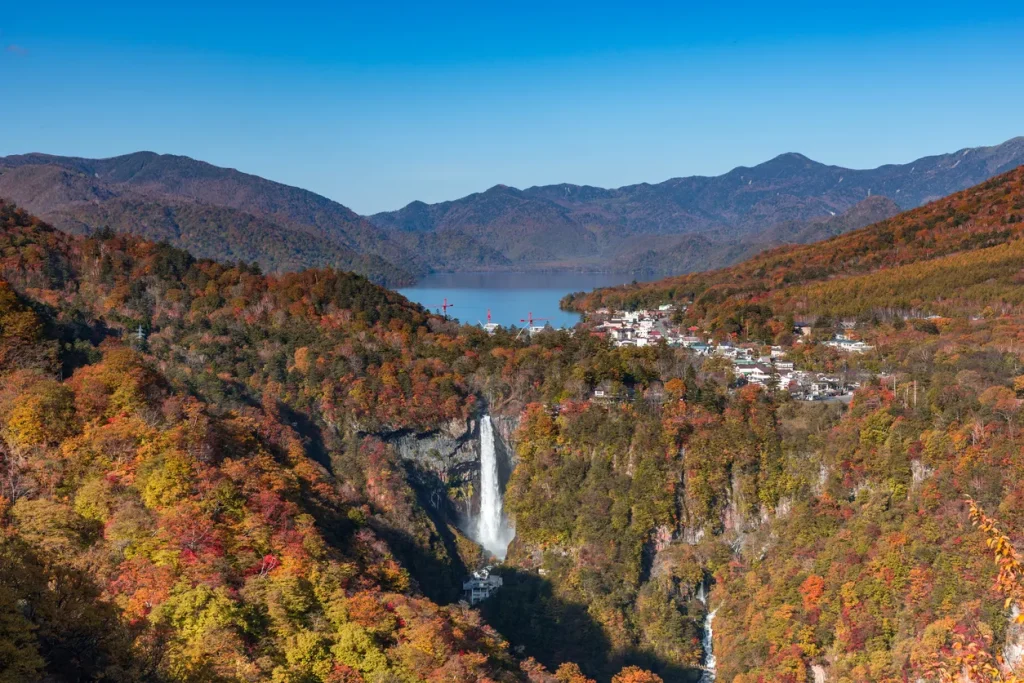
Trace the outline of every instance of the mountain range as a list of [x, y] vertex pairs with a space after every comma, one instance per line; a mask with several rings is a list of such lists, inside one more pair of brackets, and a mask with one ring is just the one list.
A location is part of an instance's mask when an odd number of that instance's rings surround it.
[[686, 304], [689, 319], [703, 327], [737, 331], [770, 313], [812, 318], [818, 315], [868, 320], [945, 315], [979, 318], [1009, 312], [1020, 303], [1020, 275], [1024, 262], [1024, 242], [1020, 241], [1024, 218], [1024, 165], [976, 186], [868, 226], [811, 244], [792, 244], [770, 249], [729, 267], [567, 296], [562, 305], [582, 311], [604, 307], [632, 309], [674, 302]]
[[83, 234], [105, 227], [188, 248], [198, 256], [232, 260], [255, 261], [269, 271], [288, 271], [327, 266], [359, 272], [381, 283], [396, 284], [412, 280], [412, 274], [397, 264], [408, 262], [405, 251], [374, 225], [342, 205], [310, 192], [185, 157], [142, 152], [106, 159], [90, 159], [31, 154], [0, 158], [0, 197], [8, 198], [67, 232]]
[[34, 154], [0, 157], [0, 194], [67, 232], [85, 234], [104, 227], [171, 243], [203, 257], [256, 262], [272, 273], [327, 266], [358, 272], [379, 283], [397, 287], [433, 271], [569, 269], [670, 274], [709, 269], [737, 262], [759, 251], [788, 242], [810, 242], [866, 225], [981, 182], [1024, 163], [1024, 136], [995, 146], [972, 148], [864, 171], [822, 164], [792, 152], [753, 167], [740, 167], [716, 177], [695, 176], [610, 189], [566, 184], [533, 187], [523, 190], [502, 185], [453, 201], [431, 204], [416, 201], [399, 210], [362, 217], [341, 204], [314, 193], [186, 157], [140, 152], [104, 160]]
[[[1024, 163], [1024, 136], [996, 146], [964, 149], [954, 153], [927, 157], [902, 165], [888, 165], [869, 170], [856, 170], [822, 164], [795, 153], [787, 153], [754, 167], [739, 167], [721, 176], [676, 178], [657, 184], [640, 184], [611, 189], [565, 184], [517, 189], [500, 185], [455, 201], [429, 205], [417, 201], [399, 211], [373, 215], [369, 220], [392, 232], [443, 235], [455, 233], [490, 244], [519, 267], [580, 267], [642, 269], [651, 272], [708, 269], [750, 254], [741, 245], [815, 239], [819, 234], [811, 225], [797, 226], [842, 214], [870, 197], [881, 195], [907, 210], [973, 185]], [[861, 227], [886, 216], [877, 213], [862, 222], [851, 216], [847, 227]], [[696, 250], [697, 258], [679, 258], [679, 251]]]

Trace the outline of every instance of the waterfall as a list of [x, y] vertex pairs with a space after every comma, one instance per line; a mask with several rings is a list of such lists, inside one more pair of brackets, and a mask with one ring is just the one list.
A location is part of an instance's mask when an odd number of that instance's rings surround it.
[[481, 472], [480, 477], [480, 511], [476, 527], [477, 541], [489, 552], [499, 559], [504, 559], [509, 544], [514, 536], [514, 531], [509, 525], [503, 511], [503, 502], [493, 426], [489, 415], [481, 418], [480, 429], [481, 444], [480, 453]]
[[718, 610], [718, 607], [707, 614], [704, 624], [704, 635], [702, 641], [704, 651], [703, 672], [700, 679], [700, 683], [713, 683], [716, 679], [716, 658], [713, 652], [713, 621]]

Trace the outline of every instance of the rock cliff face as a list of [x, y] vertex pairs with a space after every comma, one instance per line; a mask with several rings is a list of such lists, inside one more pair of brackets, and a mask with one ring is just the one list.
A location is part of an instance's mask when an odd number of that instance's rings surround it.
[[1007, 628], [1006, 639], [1003, 651], [1003, 656], [1006, 663], [1013, 671], [1018, 671], [1024, 661], [1024, 626], [1016, 623], [1016, 619], [1020, 614], [1020, 610], [1018, 606], [1014, 605], [1009, 616], [1009, 623]]
[[[429, 502], [432, 512], [446, 519], [452, 519], [462, 530], [471, 530], [471, 522], [479, 512], [480, 464], [480, 419], [473, 417], [466, 421], [454, 421], [437, 430], [424, 433], [402, 433], [389, 436], [385, 439], [395, 447], [406, 467], [410, 482]], [[491, 415], [496, 439], [496, 450], [499, 460], [499, 474], [503, 490], [515, 466], [514, 434], [521, 420], [518, 415]]]
[[499, 458], [499, 473], [503, 491], [505, 489], [518, 460], [515, 451], [515, 434], [520, 424], [521, 418], [519, 414], [505, 416], [492, 416], [492, 423], [495, 429], [496, 439], [496, 447]]

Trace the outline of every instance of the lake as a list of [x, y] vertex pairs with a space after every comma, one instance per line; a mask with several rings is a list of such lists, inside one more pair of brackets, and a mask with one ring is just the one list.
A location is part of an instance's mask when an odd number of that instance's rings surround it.
[[495, 272], [491, 273], [442, 273], [429, 275], [412, 286], [397, 290], [411, 300], [439, 313], [445, 297], [450, 304], [449, 315], [467, 324], [487, 323], [487, 310], [491, 310], [491, 321], [504, 326], [524, 326], [523, 320], [532, 312], [535, 319], [544, 317], [553, 327], [571, 327], [580, 321], [580, 315], [559, 310], [559, 302], [567, 293], [627, 283], [637, 278], [632, 274], [594, 273]]

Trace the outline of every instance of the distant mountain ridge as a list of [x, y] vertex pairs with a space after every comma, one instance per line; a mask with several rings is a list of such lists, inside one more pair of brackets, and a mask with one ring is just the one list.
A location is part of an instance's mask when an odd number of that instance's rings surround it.
[[[458, 234], [492, 245], [518, 267], [566, 264], [606, 267], [629, 262], [631, 253], [647, 251], [650, 236], [694, 236], [712, 245], [729, 245], [737, 240], [761, 244], [757, 235], [791, 233], [801, 240], [791, 225], [842, 214], [869, 197], [882, 195], [906, 210], [963, 189], [1024, 164], [1024, 136], [995, 146], [962, 149], [958, 152], [927, 157], [905, 164], [858, 170], [822, 164], [796, 153], [787, 153], [754, 167], [740, 167], [716, 177], [697, 176], [671, 179], [657, 184], [640, 184], [611, 189], [566, 184], [537, 186], [522, 190], [502, 185], [457, 200], [430, 205], [417, 201], [400, 210], [372, 215], [369, 220], [389, 232], [439, 235]], [[720, 266], [722, 249], [714, 249], [707, 263], [690, 265], [706, 268]], [[651, 262], [646, 267], [653, 272], [670, 269], [675, 260], [669, 257], [667, 263]], [[788, 231], [777, 227], [781, 224], [790, 224]], [[673, 242], [660, 246], [671, 250]], [[768, 240], [770, 246], [783, 242]]]
[[90, 159], [34, 154], [0, 157], [0, 197], [6, 197], [68, 232], [81, 233], [104, 227], [168, 241], [204, 257], [255, 261], [271, 272], [328, 266], [359, 272], [381, 283], [400, 284], [411, 281], [415, 276], [406, 266], [416, 267], [405, 248], [347, 207], [315, 194], [234, 170], [217, 167], [188, 157], [141, 152], [107, 159]]
[[770, 248], [784, 244], [806, 244], [819, 241], [863, 227], [894, 216], [900, 212], [900, 207], [890, 199], [876, 195], [863, 200], [841, 214], [802, 221], [789, 221], [777, 224], [762, 232], [732, 239], [714, 238], [699, 234], [672, 236], [653, 235], [631, 240], [630, 249], [612, 261], [614, 270], [625, 272], [685, 273], [707, 269], [707, 264], [730, 264], [742, 261]]
[[1024, 254], [1024, 165], [943, 199], [813, 244], [788, 245], [768, 250], [725, 268], [569, 295], [562, 303], [569, 309], [584, 311], [605, 307], [635, 309], [672, 302], [691, 303], [686, 315], [730, 326], [732, 333], [745, 312], [770, 310], [802, 316], [824, 315], [864, 319], [916, 313], [969, 316], [1005, 314], [1024, 303], [1020, 288]]
[[398, 287], [432, 271], [563, 269], [668, 274], [722, 267], [782, 243], [813, 241], [845, 232], [947, 195], [1024, 164], [1024, 136], [995, 146], [973, 148], [868, 170], [854, 170], [822, 164], [791, 152], [753, 167], [740, 167], [717, 177], [696, 176], [611, 189], [565, 184], [518, 189], [502, 185], [452, 201], [433, 204], [414, 202], [400, 210], [362, 217], [343, 205], [308, 191], [187, 157], [141, 152], [101, 160], [30, 153], [0, 158], [0, 194], [69, 233], [86, 233], [105, 227], [168, 242], [203, 257], [257, 262], [269, 273], [328, 266], [360, 273], [379, 283]]

